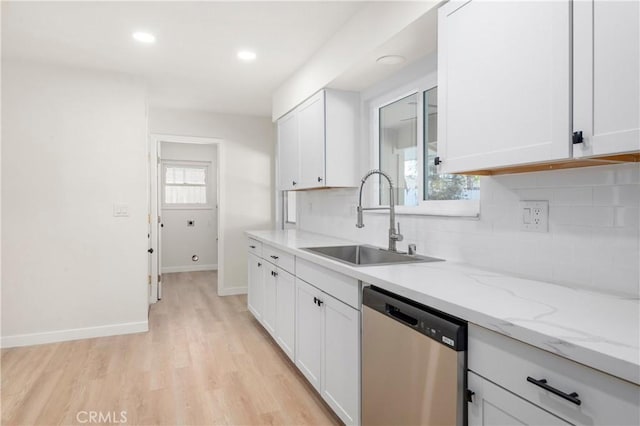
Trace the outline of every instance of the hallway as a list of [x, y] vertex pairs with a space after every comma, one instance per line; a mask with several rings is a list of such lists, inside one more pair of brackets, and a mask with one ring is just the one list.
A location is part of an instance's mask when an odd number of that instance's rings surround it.
[[215, 271], [165, 274], [163, 300], [151, 307], [149, 320], [150, 332], [2, 350], [2, 424], [79, 424], [78, 413], [95, 411], [110, 416], [113, 423], [126, 411], [126, 424], [182, 424], [199, 425], [222, 424], [294, 424], [299, 425], [340, 424], [287, 358], [246, 309], [246, 296], [217, 297]]

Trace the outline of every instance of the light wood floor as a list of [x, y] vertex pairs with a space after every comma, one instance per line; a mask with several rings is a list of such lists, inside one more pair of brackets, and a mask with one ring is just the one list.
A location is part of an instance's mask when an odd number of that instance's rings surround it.
[[274, 424], [319, 425], [340, 423], [246, 308], [246, 296], [217, 297], [216, 292], [216, 276], [214, 272], [164, 274], [164, 300], [152, 306], [150, 313], [150, 332], [2, 350], [1, 379], [2, 424], [29, 425], [78, 424], [77, 413], [81, 411], [99, 411], [111, 413], [117, 421], [120, 411], [126, 411], [127, 424], [164, 425], [184, 424], [199, 425], [222, 424], [245, 425]]

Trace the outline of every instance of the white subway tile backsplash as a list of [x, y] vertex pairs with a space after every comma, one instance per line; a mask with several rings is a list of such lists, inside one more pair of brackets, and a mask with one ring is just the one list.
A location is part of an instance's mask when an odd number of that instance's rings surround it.
[[636, 184], [629, 185], [622, 185], [595, 187], [593, 190], [593, 205], [611, 205], [620, 206], [620, 205], [636, 207], [640, 205], [640, 185]]
[[538, 187], [575, 187], [605, 185], [611, 185], [615, 184], [616, 174], [615, 166], [599, 166], [595, 167], [587, 167], [535, 173]]
[[594, 200], [593, 191], [594, 193], [594, 188], [590, 187], [585, 187], [583, 188], [553, 188], [551, 197], [549, 201], [551, 205], [571, 205], [575, 206], [592, 205]]
[[637, 207], [615, 207], [615, 226], [623, 228], [638, 228], [640, 225], [640, 209]]
[[[410, 243], [417, 244], [418, 253], [472, 264], [484, 268], [551, 282], [640, 297], [640, 165], [634, 164], [615, 165], [523, 174], [481, 177], [481, 213], [478, 219], [398, 215], [405, 239], [399, 246], [403, 250]], [[298, 228], [386, 247], [389, 219], [387, 214], [364, 214], [365, 229], [356, 229], [353, 207], [357, 202], [358, 190], [352, 188], [319, 191], [299, 192]], [[519, 201], [530, 199], [549, 200], [549, 233], [521, 232], [518, 226], [521, 216]]]
[[614, 208], [602, 206], [554, 206], [549, 208], [549, 220], [550, 226], [557, 225], [571, 225], [597, 227], [614, 227]]
[[618, 184], [640, 184], [640, 163], [631, 163], [629, 164], [622, 164], [615, 167], [615, 182]]

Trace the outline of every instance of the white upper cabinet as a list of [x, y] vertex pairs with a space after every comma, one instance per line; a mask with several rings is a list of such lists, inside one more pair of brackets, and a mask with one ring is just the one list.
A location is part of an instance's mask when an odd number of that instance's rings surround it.
[[442, 173], [460, 172], [569, 158], [570, 152], [570, 1], [489, 2], [473, 0], [467, 2], [451, 1], [440, 8], [438, 26], [438, 79], [439, 83], [438, 150]]
[[299, 137], [299, 152], [301, 188], [311, 188], [324, 185], [325, 173], [325, 111], [324, 92], [319, 92], [303, 104], [298, 109]]
[[277, 121], [278, 137], [278, 142], [279, 176], [280, 188], [284, 190], [295, 189], [299, 182], [298, 145], [298, 116], [293, 111]]
[[640, 3], [636, 1], [586, 1], [575, 1], [573, 5], [574, 11], [574, 95], [573, 99], [574, 131], [582, 131], [584, 142], [574, 145], [573, 153], [575, 157], [583, 157], [622, 153], [640, 150]]
[[306, 189], [328, 187], [350, 187], [358, 185], [358, 159], [357, 155], [358, 137], [359, 93], [325, 89], [312, 96], [278, 121], [278, 135], [279, 189], [284, 190]]

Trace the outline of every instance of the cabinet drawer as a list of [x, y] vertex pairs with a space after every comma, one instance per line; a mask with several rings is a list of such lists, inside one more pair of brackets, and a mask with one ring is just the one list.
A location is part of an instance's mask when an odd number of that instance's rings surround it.
[[297, 267], [296, 276], [326, 293], [351, 306], [356, 309], [360, 310], [361, 305], [360, 292], [360, 285], [358, 280], [320, 266], [302, 259], [297, 259]]
[[266, 260], [279, 267], [295, 275], [295, 256], [271, 246], [264, 244], [262, 251], [263, 255], [262, 257]]
[[262, 243], [261, 242], [251, 238], [249, 238], [248, 241], [248, 252], [253, 254], [259, 257], [262, 257], [263, 247]]
[[[640, 400], [640, 387], [612, 376], [483, 328], [469, 324], [468, 345], [468, 369], [558, 416], [576, 424], [601, 424], [634, 425], [640, 424], [640, 412], [637, 407]], [[577, 405], [527, 380], [528, 377], [537, 380], [547, 380], [546, 384], [567, 394], [576, 393], [581, 404]]]

